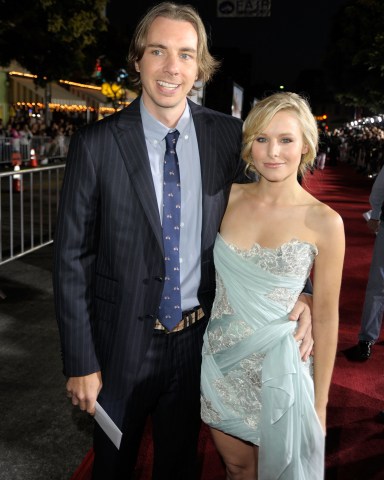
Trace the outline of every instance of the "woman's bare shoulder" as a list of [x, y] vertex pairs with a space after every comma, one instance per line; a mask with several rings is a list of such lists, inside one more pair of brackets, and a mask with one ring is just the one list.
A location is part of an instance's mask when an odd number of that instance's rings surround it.
[[340, 214], [335, 210], [328, 205], [316, 199], [315, 198], [310, 207], [311, 213], [317, 221], [319, 221], [325, 224], [329, 224], [331, 225], [335, 223], [342, 223], [342, 218]]
[[339, 238], [344, 236], [344, 224], [341, 215], [335, 210], [328, 205], [316, 199], [314, 199], [309, 209], [308, 222], [317, 233], [319, 242], [326, 242], [328, 245], [330, 240]]

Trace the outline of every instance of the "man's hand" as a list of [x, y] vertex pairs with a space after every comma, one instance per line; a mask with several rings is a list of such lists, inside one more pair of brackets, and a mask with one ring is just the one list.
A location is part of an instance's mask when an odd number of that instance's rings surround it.
[[66, 386], [67, 394], [68, 398], [71, 398], [72, 404], [78, 406], [82, 411], [86, 411], [93, 416], [95, 413], [95, 403], [102, 386], [101, 372], [99, 371], [89, 375], [77, 377], [69, 377]]
[[311, 295], [301, 294], [292, 311], [289, 317], [290, 320], [298, 322], [297, 328], [294, 337], [296, 341], [301, 342], [300, 347], [301, 360], [306, 361], [312, 353], [314, 342], [312, 336], [312, 321], [311, 317], [312, 297]]

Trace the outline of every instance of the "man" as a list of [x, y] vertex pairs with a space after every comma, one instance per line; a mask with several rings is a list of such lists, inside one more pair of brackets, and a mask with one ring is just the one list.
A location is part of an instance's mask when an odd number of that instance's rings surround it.
[[[129, 479], [133, 473], [142, 433], [148, 414], [152, 419], [154, 446], [154, 479], [185, 480], [195, 478], [196, 453], [200, 421], [199, 387], [202, 339], [215, 291], [214, 269], [212, 255], [213, 244], [226, 206], [230, 187], [240, 167], [241, 120], [200, 107], [186, 99], [196, 80], [208, 82], [218, 64], [208, 52], [206, 33], [201, 19], [191, 7], [164, 2], [152, 8], [137, 26], [128, 55], [131, 73], [142, 85], [142, 96], [124, 110], [75, 134], [71, 142], [60, 204], [55, 244], [54, 290], [68, 394], [74, 404], [94, 415], [96, 398], [124, 434], [118, 451], [96, 423], [94, 437], [95, 461], [93, 479]], [[309, 319], [308, 307], [299, 302], [291, 315], [295, 320], [303, 310]], [[178, 315], [176, 328], [167, 323], [173, 314]], [[168, 225], [178, 214], [180, 218], [169, 234]], [[166, 173], [166, 164], [176, 160], [180, 163]], [[165, 314], [169, 298], [173, 313]], [[167, 292], [172, 279], [180, 282]], [[305, 357], [312, 346], [310, 339], [305, 349]], [[169, 148], [167, 139], [178, 134]], [[170, 241], [175, 242], [171, 252], [167, 249]], [[170, 213], [165, 210], [169, 205], [175, 209]], [[165, 191], [173, 181], [172, 192]]]
[[372, 353], [372, 346], [378, 339], [380, 334], [384, 309], [384, 225], [382, 221], [383, 217], [384, 187], [384, 168], [382, 168], [379, 173], [372, 187], [369, 199], [372, 209], [371, 215], [367, 225], [376, 235], [373, 253], [366, 290], [358, 342], [357, 347], [357, 359], [363, 361], [369, 359]]
[[319, 127], [318, 129], [319, 133], [319, 142], [318, 153], [316, 159], [316, 167], [322, 171], [325, 167], [326, 158], [329, 150], [329, 138], [327, 132]]

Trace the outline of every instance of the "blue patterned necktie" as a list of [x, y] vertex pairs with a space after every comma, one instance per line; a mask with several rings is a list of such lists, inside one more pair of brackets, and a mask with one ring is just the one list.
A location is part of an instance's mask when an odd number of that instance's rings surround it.
[[159, 316], [160, 322], [170, 331], [179, 323], [182, 317], [180, 283], [180, 268], [179, 251], [180, 229], [181, 196], [180, 191], [180, 180], [178, 158], [176, 152], [176, 143], [180, 133], [176, 130], [167, 134], [165, 138], [166, 144], [166, 150], [164, 160], [163, 193], [163, 238], [165, 265], [165, 277], [163, 293], [160, 305]]

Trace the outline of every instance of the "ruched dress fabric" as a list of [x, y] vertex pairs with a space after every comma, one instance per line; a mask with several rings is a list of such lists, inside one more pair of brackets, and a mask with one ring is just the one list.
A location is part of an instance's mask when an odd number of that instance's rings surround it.
[[324, 478], [324, 451], [325, 437], [314, 407], [314, 387], [311, 372], [311, 360], [304, 362], [300, 359], [299, 347], [293, 336], [297, 324], [289, 320], [288, 316], [303, 288], [310, 273], [317, 250], [315, 245], [294, 239], [275, 249], [266, 248], [256, 244], [247, 251], [227, 243], [219, 233], [214, 246], [214, 255], [217, 278], [216, 294], [211, 316], [204, 338], [201, 381], [201, 412], [203, 421], [212, 427], [259, 446], [259, 480], [320, 480]]

